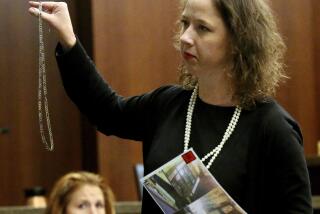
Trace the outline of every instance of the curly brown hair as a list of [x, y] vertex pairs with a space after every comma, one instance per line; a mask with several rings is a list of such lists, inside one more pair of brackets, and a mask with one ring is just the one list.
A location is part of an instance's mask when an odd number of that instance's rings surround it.
[[66, 209], [71, 199], [72, 194], [78, 189], [84, 185], [93, 185], [99, 187], [103, 193], [104, 199], [105, 210], [107, 214], [115, 214], [114, 201], [114, 196], [110, 188], [106, 184], [103, 178], [96, 174], [88, 172], [81, 171], [79, 172], [72, 172], [65, 175], [60, 178], [55, 184], [53, 188], [49, 197], [48, 206], [46, 210], [46, 214], [66, 214]]
[[[233, 66], [231, 73], [229, 74], [233, 80], [235, 87], [234, 98], [239, 101], [240, 106], [247, 109], [254, 107], [257, 101], [264, 101], [275, 94], [276, 89], [280, 82], [286, 78], [284, 70], [283, 58], [286, 47], [278, 30], [273, 12], [268, 4], [267, 0], [212, 0], [213, 4], [219, 12], [230, 34], [231, 39]], [[180, 82], [185, 89], [192, 89], [197, 84], [197, 80], [182, 64], [179, 68], [180, 76]], [[175, 36], [175, 48], [180, 47], [180, 36], [182, 33], [182, 28], [179, 19], [179, 29]], [[181, 0], [181, 14], [188, 0]]]

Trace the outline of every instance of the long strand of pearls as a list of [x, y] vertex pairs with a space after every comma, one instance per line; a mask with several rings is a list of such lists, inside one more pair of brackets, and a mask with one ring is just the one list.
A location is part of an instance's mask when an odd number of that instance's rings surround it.
[[[220, 143], [211, 151], [204, 156], [201, 160], [203, 162], [207, 160], [207, 159], [211, 157], [211, 158], [206, 166], [208, 170], [222, 149], [224, 145], [229, 138], [233, 132], [238, 122], [241, 112], [241, 107], [237, 106], [235, 110], [227, 128]], [[195, 105], [198, 92], [198, 84], [194, 89], [190, 99], [189, 102], [186, 120], [186, 122], [184, 140], [184, 151], [188, 150], [190, 138], [192, 121], [192, 117]]]

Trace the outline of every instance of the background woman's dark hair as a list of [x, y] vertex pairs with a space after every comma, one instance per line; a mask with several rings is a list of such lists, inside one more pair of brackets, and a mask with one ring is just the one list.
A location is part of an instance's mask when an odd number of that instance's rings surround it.
[[[269, 97], [274, 95], [279, 82], [286, 77], [284, 72], [282, 60], [286, 47], [279, 33], [273, 13], [266, 0], [212, 0], [213, 4], [218, 10], [230, 34], [232, 51], [233, 65], [231, 76], [235, 85], [235, 91], [234, 98], [238, 100], [243, 108], [251, 108], [255, 106], [256, 101], [264, 101]], [[187, 70], [182, 64], [180, 67], [180, 83], [187, 89], [191, 89], [196, 85], [197, 81]], [[181, 29], [180, 27], [175, 40], [175, 46], [180, 48], [180, 41]], [[183, 10], [188, 0], [181, 1], [181, 10]]]

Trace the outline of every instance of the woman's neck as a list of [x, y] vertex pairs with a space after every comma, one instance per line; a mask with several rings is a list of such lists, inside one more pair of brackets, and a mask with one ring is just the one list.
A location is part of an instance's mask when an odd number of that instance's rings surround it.
[[231, 78], [225, 73], [227, 72], [224, 72], [220, 74], [222, 75], [215, 74], [215, 75], [200, 77], [198, 78], [199, 90], [199, 96], [201, 100], [209, 104], [221, 106], [233, 106], [237, 105], [237, 101], [234, 100], [234, 86], [233, 86]]

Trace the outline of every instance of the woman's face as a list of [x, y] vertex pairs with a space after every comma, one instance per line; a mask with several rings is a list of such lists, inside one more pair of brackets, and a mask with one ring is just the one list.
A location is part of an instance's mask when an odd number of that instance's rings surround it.
[[76, 191], [72, 193], [69, 204], [67, 206], [66, 210], [66, 214], [105, 214], [105, 208], [103, 192], [101, 190], [98, 186], [90, 185], [85, 184], [76, 190]]
[[207, 72], [211, 73], [216, 70], [224, 70], [230, 66], [230, 43], [228, 31], [218, 11], [211, 1], [213, 0], [188, 0], [184, 9], [181, 20], [183, 28], [182, 34], [180, 38], [181, 44], [180, 50], [185, 64], [188, 70], [192, 72], [194, 75], [198, 76]]

